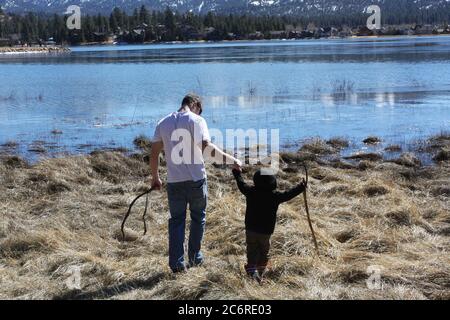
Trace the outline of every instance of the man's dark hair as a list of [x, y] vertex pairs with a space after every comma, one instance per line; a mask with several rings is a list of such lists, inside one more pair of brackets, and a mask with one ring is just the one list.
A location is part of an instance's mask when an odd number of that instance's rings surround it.
[[191, 107], [189, 106], [195, 105], [200, 108], [201, 111], [202, 109], [202, 103], [201, 98], [197, 95], [193, 93], [189, 93], [184, 97], [181, 105], [182, 107], [186, 106]]

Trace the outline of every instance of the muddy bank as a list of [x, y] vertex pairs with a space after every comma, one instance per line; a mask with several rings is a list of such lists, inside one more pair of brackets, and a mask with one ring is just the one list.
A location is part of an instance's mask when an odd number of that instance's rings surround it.
[[[377, 137], [373, 136], [357, 141], [343, 137], [337, 137], [326, 139], [315, 137], [306, 139], [293, 143], [281, 145], [280, 152], [288, 154], [295, 154], [303, 160], [319, 160], [337, 163], [357, 164], [360, 160], [375, 161], [384, 161], [404, 164], [414, 167], [432, 165], [450, 159], [450, 133], [446, 132], [441, 133], [427, 138], [411, 140], [402, 144], [392, 144]], [[149, 137], [143, 136], [137, 137], [128, 144], [123, 145], [112, 140], [108, 144], [82, 143], [71, 146], [65, 145], [59, 142], [59, 138], [66, 134], [60, 129], [54, 129], [49, 132], [50, 139], [41, 140], [33, 140], [29, 142], [10, 140], [0, 142], [0, 155], [14, 155], [22, 157], [34, 163], [43, 159], [76, 155], [99, 151], [119, 151], [131, 154], [140, 148], [139, 144], [146, 143], [149, 147], [151, 143]], [[249, 149], [242, 148], [231, 152], [248, 158]]]
[[[330, 158], [343, 141], [329, 141], [302, 148], [297, 152], [282, 153], [278, 176], [280, 189], [285, 189], [300, 181], [304, 174], [302, 164], [306, 162], [310, 170], [309, 204], [319, 243], [320, 255], [315, 255], [301, 196], [280, 207], [276, 230], [272, 238], [271, 265], [264, 284], [260, 285], [245, 276], [243, 265], [245, 261], [244, 200], [237, 189], [228, 167], [208, 165], [209, 185], [209, 203], [204, 248], [206, 263], [181, 275], [173, 276], [167, 266], [167, 228], [168, 206], [165, 192], [151, 194], [148, 218], [149, 233], [143, 237], [141, 215], [145, 202], [139, 202], [127, 224], [127, 242], [120, 241], [119, 232], [121, 220], [134, 196], [149, 186], [148, 152], [152, 146], [142, 137], [135, 141], [140, 151], [97, 151], [87, 155], [47, 159], [31, 164], [16, 155], [2, 155], [0, 163], [0, 209], [2, 216], [0, 227], [0, 298], [69, 299], [387, 299], [450, 299], [450, 237], [450, 165], [447, 158], [439, 156], [433, 166], [423, 166], [403, 155], [403, 161], [389, 161], [367, 156], [352, 159]], [[378, 266], [381, 271], [381, 287], [375, 290], [368, 288], [367, 283], [369, 266]], [[80, 289], [66, 286], [72, 270], [79, 270], [81, 275]], [[445, 152], [446, 140], [438, 139], [433, 147], [433, 153]], [[245, 166], [244, 177], [249, 181], [257, 166]], [[161, 173], [165, 176], [164, 164]]]

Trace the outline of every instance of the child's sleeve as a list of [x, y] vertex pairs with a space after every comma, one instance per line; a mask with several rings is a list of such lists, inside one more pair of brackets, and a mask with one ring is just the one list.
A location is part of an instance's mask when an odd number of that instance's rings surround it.
[[244, 181], [240, 172], [236, 170], [234, 170], [232, 171], [238, 187], [242, 194], [247, 195], [248, 195], [249, 192], [251, 187], [247, 185]]
[[285, 192], [281, 192], [277, 193], [277, 199], [279, 202], [280, 203], [286, 202], [291, 200], [305, 191], [305, 187], [303, 183], [301, 183], [295, 187]]

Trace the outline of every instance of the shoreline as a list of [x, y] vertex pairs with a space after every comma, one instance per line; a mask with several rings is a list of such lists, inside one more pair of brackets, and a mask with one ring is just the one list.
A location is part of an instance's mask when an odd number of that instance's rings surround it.
[[[176, 45], [182, 44], [186, 45], [207, 44], [234, 43], [245, 43], [272, 42], [279, 42], [308, 41], [327, 40], [331, 41], [338, 40], [373, 39], [393, 38], [397, 39], [404, 38], [450, 37], [450, 34], [425, 34], [423, 35], [385, 35], [363, 36], [331, 37], [317, 38], [309, 38], [299, 39], [295, 38], [273, 39], [251, 39], [229, 40], [201, 40], [179, 41], [165, 41], [155, 42], [155, 41], [139, 43], [116, 44], [109, 42], [93, 42], [81, 43], [69, 46], [75, 48], [102, 46], [107, 47], [137, 46], [148, 45]], [[36, 54], [59, 53], [70, 53], [71, 51], [70, 47], [54, 46], [49, 47], [0, 47], [0, 55]]]
[[[340, 167], [357, 168], [363, 160], [375, 163], [395, 163], [417, 168], [437, 165], [441, 162], [450, 160], [450, 132], [442, 132], [441, 133], [415, 140], [405, 145], [391, 143], [375, 136], [370, 136], [361, 141], [362, 145], [358, 147], [353, 146], [354, 140], [342, 137], [337, 137], [326, 139], [319, 137], [312, 137], [289, 144], [281, 145], [278, 152], [282, 162], [284, 156], [289, 159], [295, 158], [299, 161], [317, 161], [323, 164]], [[106, 145], [81, 144], [75, 149], [70, 151], [63, 145], [48, 141], [38, 140], [26, 145], [15, 141], [6, 141], [0, 144], [0, 161], [6, 157], [17, 157], [33, 165], [49, 159], [62, 159], [77, 156], [86, 156], [101, 152], [118, 152], [128, 156], [140, 151], [145, 151], [151, 149], [151, 139], [140, 134], [127, 146], [113, 144]], [[260, 147], [256, 145], [238, 149], [238, 154], [241, 159], [247, 158]], [[266, 155], [266, 151], [262, 150], [262, 155]]]
[[65, 53], [70, 53], [71, 51], [69, 48], [57, 46], [50, 46], [48, 47], [0, 47], [0, 55], [14, 55], [18, 54], [22, 55], [29, 54], [42, 54]]
[[71, 46], [75, 48], [78, 47], [103, 46], [115, 47], [128, 46], [153, 45], [187, 44], [203, 44], [226, 43], [239, 43], [250, 42], [252, 43], [277, 41], [281, 42], [292, 41], [331, 40], [343, 40], [366, 39], [400, 38], [411, 38], [418, 37], [416, 38], [435, 37], [450, 37], [450, 34], [425, 34], [423, 35], [385, 35], [363, 36], [332, 37], [327, 37], [315, 39], [316, 38], [309, 38], [299, 39], [295, 38], [275, 39], [252, 39], [230, 40], [201, 40], [179, 41], [168, 41], [152, 42], [154, 41], [139, 43], [116, 44], [109, 42], [93, 42], [76, 44]]

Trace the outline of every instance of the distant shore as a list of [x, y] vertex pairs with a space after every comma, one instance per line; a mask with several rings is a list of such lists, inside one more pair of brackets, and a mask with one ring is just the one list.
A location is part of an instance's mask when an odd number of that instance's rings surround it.
[[53, 53], [68, 53], [71, 51], [69, 48], [57, 46], [50, 46], [48, 47], [0, 47], [0, 54], [32, 54]]
[[109, 42], [86, 42], [73, 45], [73, 47], [103, 46], [113, 46], [134, 45], [151, 45], [174, 44], [197, 44], [220, 43], [230, 43], [253, 42], [285, 41], [320, 40], [335, 40], [358, 39], [372, 39], [395, 38], [412, 38], [416, 37], [420, 38], [429, 37], [449, 37], [450, 34], [420, 34], [416, 35], [382, 35], [360, 36], [352, 35], [344, 37], [333, 37], [311, 38], [292, 38], [270, 39], [246, 39], [224, 40], [208, 40], [170, 41], [151, 41], [131, 43], [123, 43], [121, 44]]
[[[427, 37], [450, 36], [449, 34], [428, 34], [426, 35], [385, 35], [363, 36], [333, 37], [329, 37], [316, 39], [312, 38], [308, 39], [296, 39], [292, 38], [278, 39], [250, 39], [228, 40], [221, 40], [215, 41], [201, 40], [179, 41], [150, 41], [139, 43], [128, 43], [125, 45], [150, 45], [173, 44], [191, 44], [214, 43], [228, 43], [251, 42], [283, 41], [317, 40], [361, 39], [370, 39], [395, 38]], [[19, 47], [0, 47], [0, 54], [32, 54], [55, 53], [68, 53], [72, 51], [67, 47], [58, 46], [40, 47]], [[73, 47], [105, 46], [121, 46], [126, 44], [120, 44], [109, 42], [86, 42], [73, 45]]]

